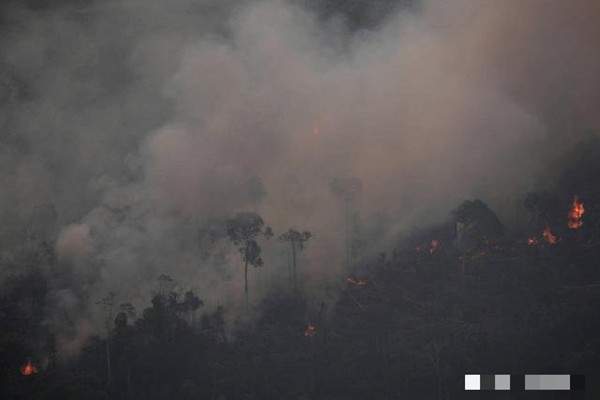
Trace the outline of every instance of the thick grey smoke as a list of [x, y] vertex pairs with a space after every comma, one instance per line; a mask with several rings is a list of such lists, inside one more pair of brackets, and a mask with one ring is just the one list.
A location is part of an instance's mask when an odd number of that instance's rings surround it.
[[[240, 210], [256, 209], [277, 232], [293, 226], [313, 231], [315, 238], [304, 255], [303, 263], [315, 282], [337, 275], [342, 266], [342, 214], [340, 202], [330, 193], [329, 182], [335, 176], [357, 176], [364, 184], [358, 204], [364, 220], [384, 220], [382, 242], [414, 225], [438, 221], [461, 199], [479, 196], [505, 213], [515, 194], [529, 188], [543, 171], [544, 162], [556, 145], [569, 142], [580, 132], [599, 127], [597, 108], [600, 99], [599, 4], [595, 1], [425, 1], [408, 11], [400, 8], [370, 30], [347, 26], [343, 18], [319, 19], [315, 11], [287, 1], [240, 2], [217, 0], [154, 2], [121, 0], [37, 10], [14, 6], [5, 9], [2, 64], [1, 165], [4, 259], [9, 266], [16, 248], [34, 227], [55, 245], [62, 267], [85, 271], [85, 284], [78, 288], [64, 287], [81, 329], [65, 345], [69, 350], [84, 340], [81, 332], [89, 333], [95, 301], [112, 289], [124, 300], [145, 304], [158, 274], [169, 273], [186, 288], [195, 288], [212, 304], [236, 304], [242, 297], [238, 254], [220, 241], [208, 250], [199, 232], [213, 220]], [[280, 244], [266, 244], [266, 270], [252, 274], [254, 288], [264, 287], [286, 269]], [[257, 176], [266, 190], [264, 198], [256, 193]]]

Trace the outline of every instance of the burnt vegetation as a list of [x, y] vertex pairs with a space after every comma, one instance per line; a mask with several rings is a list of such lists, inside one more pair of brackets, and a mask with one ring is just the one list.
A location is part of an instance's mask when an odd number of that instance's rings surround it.
[[[446, 223], [422, 229], [400, 240], [387, 252], [355, 263], [347, 276], [339, 276], [341, 290], [335, 303], [309, 298], [293, 271], [289, 289], [274, 289], [253, 307], [257, 317], [226, 323], [228, 309], [205, 309], [201, 293], [178, 291], [176, 279], [164, 274], [157, 277], [155, 293], [146, 308], [138, 311], [127, 301], [120, 303], [112, 292], [97, 300], [106, 322], [106, 333], [92, 338], [76, 356], [64, 357], [57, 353], [56, 337], [45, 317], [53, 301], [47, 287], [54, 279], [51, 265], [56, 262], [50, 247], [42, 244], [21, 259], [18, 272], [3, 282], [0, 305], [1, 398], [11, 399], [323, 399], [462, 398], [461, 378], [465, 371], [505, 371], [515, 374], [533, 370], [548, 373], [581, 373], [590, 376], [599, 373], [600, 287], [600, 188], [595, 180], [600, 172], [600, 143], [594, 139], [580, 145], [560, 163], [569, 166], [550, 178], [544, 190], [523, 194], [523, 218], [513, 226], [504, 225], [483, 200], [468, 200], [451, 210]], [[241, 213], [224, 222], [224, 233], [214, 240], [229, 240], [239, 250], [244, 271], [262, 265], [261, 246], [278, 244], [257, 239], [274, 235], [257, 213]], [[279, 234], [280, 246], [290, 246], [294, 256], [309, 242], [311, 232], [292, 229]], [[573, 215], [574, 197], [580, 205], [580, 214]], [[544, 230], [549, 228], [556, 240], [550, 241]]]

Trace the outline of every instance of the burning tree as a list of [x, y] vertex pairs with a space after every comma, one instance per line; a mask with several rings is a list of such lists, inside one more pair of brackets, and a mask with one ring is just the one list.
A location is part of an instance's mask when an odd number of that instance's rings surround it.
[[309, 323], [305, 329], [304, 334], [305, 337], [311, 337], [315, 336], [317, 332], [317, 328], [314, 324], [310, 323]]
[[30, 376], [37, 373], [38, 371], [37, 367], [30, 361], [32, 360], [28, 360], [25, 364], [21, 366], [20, 371], [20, 373], [24, 376]]
[[278, 239], [283, 242], [289, 243], [291, 249], [292, 259], [292, 274], [293, 280], [294, 290], [297, 290], [297, 278], [296, 274], [297, 256], [297, 252], [303, 250], [306, 242], [308, 242], [312, 236], [312, 232], [306, 231], [300, 232], [292, 228], [286, 232], [280, 235]]
[[244, 269], [244, 287], [246, 306], [248, 306], [248, 266], [259, 267], [263, 265], [263, 261], [261, 257], [261, 248], [257, 241], [260, 236], [264, 237], [268, 239], [273, 235], [271, 228], [265, 225], [264, 221], [258, 214], [251, 212], [240, 212], [228, 220], [226, 224], [227, 235], [232, 243], [237, 246], [242, 258]]
[[368, 284], [368, 280], [365, 278], [358, 278], [352, 275], [346, 278], [346, 282], [351, 285], [358, 287], [362, 287], [367, 285]]
[[578, 229], [582, 227], [583, 223], [583, 217], [585, 210], [583, 203], [579, 200], [577, 196], [574, 197], [572, 204], [568, 214], [568, 227], [571, 229]]
[[542, 232], [542, 236], [547, 243], [551, 245], [555, 245], [558, 241], [559, 240], [557, 236], [552, 232], [549, 226], [546, 226]]

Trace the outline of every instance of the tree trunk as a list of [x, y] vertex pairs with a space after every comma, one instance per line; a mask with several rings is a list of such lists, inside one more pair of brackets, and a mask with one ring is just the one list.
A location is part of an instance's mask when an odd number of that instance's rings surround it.
[[292, 263], [293, 269], [293, 277], [294, 291], [297, 291], [297, 283], [296, 264], [296, 248], [295, 241], [293, 241], [291, 242], [292, 250], [292, 257], [293, 265]]
[[107, 386], [110, 386], [111, 382], [111, 363], [110, 350], [110, 346], [109, 342], [110, 340], [110, 336], [108, 335], [106, 339], [106, 351], [107, 381]]
[[345, 249], [346, 269], [349, 270], [351, 263], [351, 249], [350, 226], [350, 200], [346, 198], [344, 208], [345, 240]]
[[130, 399], [132, 398], [131, 381], [131, 365], [128, 365], [127, 370], [127, 398]]
[[290, 288], [293, 288], [293, 280], [292, 267], [291, 252], [289, 251], [287, 251], [287, 255], [288, 273], [288, 283]]
[[434, 368], [436, 379], [436, 399], [441, 400], [443, 396], [443, 378], [441, 373], [440, 360], [440, 350], [435, 340], [433, 341], [431, 352], [431, 357]]
[[244, 269], [244, 275], [245, 283], [244, 287], [245, 295], [245, 300], [246, 308], [248, 308], [249, 304], [248, 285], [248, 262], [249, 261], [245, 260]]

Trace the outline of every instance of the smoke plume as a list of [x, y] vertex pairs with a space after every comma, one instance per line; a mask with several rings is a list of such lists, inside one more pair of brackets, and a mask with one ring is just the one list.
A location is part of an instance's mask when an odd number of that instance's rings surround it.
[[[410, 7], [388, 7], [388, 14], [365, 27], [321, 7], [288, 1], [181, 0], [165, 2], [119, 0], [93, 3], [65, 2], [52, 7], [27, 7], [13, 2], [5, 6], [2, 21], [0, 171], [4, 258], [14, 251], [27, 229], [43, 219], [43, 235], [55, 244], [59, 262], [87, 269], [85, 286], [74, 291], [85, 306], [75, 318], [89, 332], [88, 316], [94, 313], [93, 300], [114, 289], [123, 301], [146, 304], [157, 275], [168, 273], [185, 287], [197, 289], [209, 304], [236, 304], [241, 298], [242, 277], [237, 251], [220, 242], [208, 251], [200, 233], [214, 221], [241, 210], [257, 210], [277, 233], [294, 226], [315, 233], [302, 259], [314, 282], [334, 276], [342, 269], [343, 206], [328, 187], [332, 177], [355, 176], [363, 182], [356, 206], [366, 224], [376, 224], [382, 237], [370, 240], [383, 243], [415, 225], [436, 222], [463, 198], [480, 197], [501, 213], [508, 213], [516, 195], [534, 186], [554, 149], [599, 126], [600, 52], [600, 4], [596, 1], [462, 1], [425, 0]], [[265, 288], [287, 268], [280, 243], [265, 243], [265, 269], [252, 274], [254, 288]], [[39, 208], [53, 208], [52, 217], [40, 219]]]

